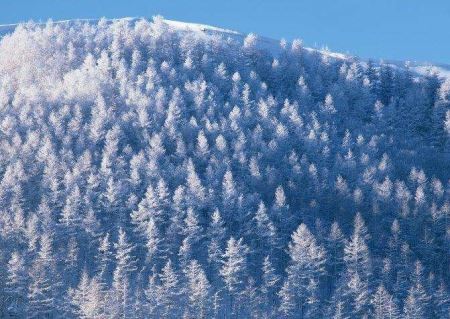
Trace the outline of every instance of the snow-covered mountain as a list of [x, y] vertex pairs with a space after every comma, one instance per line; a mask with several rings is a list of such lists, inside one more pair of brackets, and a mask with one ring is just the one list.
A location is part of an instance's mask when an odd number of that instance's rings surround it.
[[156, 17], [152, 21], [134, 18], [68, 21], [2, 26], [0, 45], [0, 318], [448, 318], [450, 273], [450, 85], [445, 66], [435, 66], [437, 73], [420, 63], [376, 62], [305, 47], [299, 39], [288, 43], [203, 25], [171, 21]]

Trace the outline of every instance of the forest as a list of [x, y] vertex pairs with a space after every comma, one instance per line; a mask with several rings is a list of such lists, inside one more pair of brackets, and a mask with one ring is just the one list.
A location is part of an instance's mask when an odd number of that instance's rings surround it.
[[176, 29], [159, 16], [149, 19], [23, 23], [0, 39], [0, 318], [326, 318], [384, 318], [395, 319], [450, 318], [450, 79], [431, 71], [419, 75], [406, 63], [402, 66], [348, 56], [342, 58], [327, 51], [305, 48], [301, 40], [277, 42], [272, 51], [259, 36]]

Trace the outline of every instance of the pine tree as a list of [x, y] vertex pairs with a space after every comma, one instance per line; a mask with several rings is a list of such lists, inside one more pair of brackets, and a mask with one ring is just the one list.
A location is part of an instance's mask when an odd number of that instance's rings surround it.
[[99, 278], [105, 278], [106, 274], [109, 274], [111, 264], [113, 256], [113, 254], [111, 250], [111, 245], [109, 237], [109, 233], [107, 233], [104, 237], [99, 239], [100, 243], [99, 241], [98, 252], [96, 258], [96, 263], [98, 267], [98, 274]]
[[101, 284], [96, 277], [90, 278], [85, 269], [82, 274], [78, 286], [74, 289], [70, 288], [68, 294], [69, 294], [70, 302], [74, 308], [74, 315], [80, 318], [103, 318], [106, 316], [105, 309], [105, 299], [106, 297]]
[[193, 207], [201, 206], [206, 198], [205, 190], [199, 177], [196, 172], [195, 167], [191, 159], [189, 159], [187, 165], [187, 173], [186, 186], [190, 200], [189, 204]]
[[145, 239], [149, 221], [151, 217], [156, 223], [162, 221], [162, 212], [158, 200], [158, 196], [151, 184], [149, 185], [145, 194], [145, 196], [140, 202], [137, 210], [132, 212], [131, 217], [132, 222], [136, 227], [136, 231]]
[[255, 213], [254, 220], [256, 224], [256, 235], [265, 241], [260, 244], [265, 245], [269, 247], [274, 247], [276, 244], [276, 229], [269, 217], [267, 213], [267, 210], [262, 200], [259, 204], [257, 212]]
[[67, 244], [65, 259], [64, 260], [65, 270], [68, 275], [67, 281], [72, 285], [74, 284], [77, 279], [78, 262], [79, 256], [79, 249], [77, 241], [74, 237], [70, 237], [70, 238]]
[[429, 302], [430, 296], [428, 296], [423, 283], [423, 267], [419, 261], [416, 261], [411, 285], [408, 291], [408, 294], [404, 303], [403, 313], [404, 317], [408, 319], [412, 319], [425, 318], [430, 312], [430, 307]]
[[131, 311], [132, 303], [130, 299], [131, 295], [131, 291], [130, 276], [137, 270], [136, 261], [132, 254], [135, 246], [129, 243], [125, 231], [120, 227], [118, 235], [118, 241], [114, 245], [116, 252], [115, 257], [116, 263], [116, 267], [113, 273], [113, 281], [114, 297], [117, 303], [116, 304], [117, 309], [115, 314], [119, 317], [126, 318]]
[[189, 299], [189, 304], [190, 312], [193, 317], [204, 318], [208, 318], [208, 309], [210, 309], [210, 299], [212, 295], [212, 289], [204, 271], [201, 266], [196, 260], [192, 260], [188, 265], [185, 270], [185, 274], [187, 279], [186, 288], [186, 294]]
[[159, 299], [158, 301], [159, 295], [157, 281], [157, 275], [154, 267], [151, 274], [149, 277], [147, 286], [144, 292], [146, 300], [146, 303], [144, 307], [145, 310], [150, 317], [156, 317], [159, 313]]
[[207, 259], [211, 266], [213, 275], [214, 277], [218, 273], [221, 265], [221, 259], [223, 252], [222, 242], [224, 241], [225, 236], [226, 232], [222, 218], [218, 209], [215, 209], [211, 216], [211, 220], [210, 224], [208, 228], [208, 244], [207, 251], [208, 255]]
[[[291, 296], [282, 298], [281, 310], [288, 314], [291, 312], [296, 313], [301, 317], [313, 317], [318, 315], [318, 287], [320, 278], [325, 274], [325, 268], [326, 256], [324, 248], [316, 242], [316, 240], [305, 224], [300, 224], [297, 229], [292, 235], [289, 245], [289, 255], [291, 260], [289, 265], [286, 269], [287, 276], [284, 287], [282, 288], [283, 294], [294, 294]], [[284, 304], [293, 302], [295, 306], [294, 309], [290, 306]]]
[[155, 263], [158, 259], [162, 249], [161, 244], [160, 233], [153, 218], [151, 217], [147, 224], [147, 227], [145, 235], [146, 235], [146, 245], [145, 243], [147, 250], [147, 261], [150, 265]]
[[82, 207], [81, 202], [81, 196], [79, 187], [76, 185], [67, 197], [65, 205], [62, 211], [62, 215], [60, 221], [65, 227], [65, 230], [71, 234], [75, 233], [81, 221], [81, 211]]
[[232, 237], [227, 241], [227, 245], [224, 253], [222, 256], [222, 266], [220, 270], [220, 274], [222, 277], [228, 292], [230, 299], [230, 308], [232, 313], [235, 313], [240, 300], [241, 294], [243, 291], [247, 274], [247, 254], [249, 253], [248, 248], [243, 242], [243, 238], [237, 240]]
[[369, 283], [371, 276], [371, 264], [369, 250], [366, 241], [368, 238], [368, 233], [364, 222], [359, 212], [354, 219], [354, 229], [353, 234], [344, 249], [344, 259], [346, 267], [344, 276], [341, 279], [340, 285], [344, 285], [345, 288], [342, 288], [346, 298], [346, 302], [351, 304], [350, 316], [363, 316], [368, 314], [370, 290]]
[[7, 268], [6, 289], [5, 287], [6, 297], [5, 299], [6, 303], [6, 309], [9, 316], [16, 317], [22, 317], [25, 313], [27, 309], [27, 299], [28, 279], [28, 275], [24, 259], [19, 253], [15, 251], [11, 254], [11, 258], [8, 262]]
[[276, 302], [276, 292], [278, 287], [281, 280], [280, 276], [276, 272], [268, 256], [264, 258], [262, 269], [262, 279], [261, 290], [263, 301], [263, 305], [265, 303], [268, 316], [272, 316], [275, 309], [274, 309]]
[[82, 318], [86, 318], [84, 315], [84, 306], [87, 302], [88, 298], [89, 284], [89, 278], [85, 269], [81, 276], [80, 280], [76, 289], [69, 288], [68, 295], [70, 299], [70, 303], [74, 308], [73, 313]]
[[202, 234], [202, 229], [199, 225], [199, 223], [197, 215], [192, 208], [188, 208], [184, 222], [184, 227], [183, 232], [185, 237], [180, 248], [179, 256], [182, 262], [186, 264], [188, 260], [192, 258], [194, 254], [193, 248], [197, 246], [202, 237], [201, 232]]
[[44, 233], [40, 240], [40, 249], [32, 266], [30, 275], [31, 279], [28, 292], [29, 307], [27, 313], [32, 317], [40, 318], [39, 317], [51, 316], [57, 312], [57, 304], [56, 295], [59, 282], [56, 272], [55, 265], [55, 261], [53, 253], [53, 246], [52, 239]]
[[157, 288], [158, 296], [158, 302], [162, 309], [162, 316], [165, 318], [170, 318], [175, 317], [180, 314], [181, 309], [183, 304], [181, 299], [182, 293], [180, 285], [178, 276], [173, 267], [170, 258], [164, 267], [163, 267], [159, 276], [160, 284]]
[[443, 282], [441, 282], [438, 288], [435, 292], [433, 297], [434, 303], [435, 301], [434, 307], [435, 313], [438, 318], [446, 318], [450, 317], [449, 313], [450, 305], [450, 299], [449, 294], [446, 287]]
[[370, 260], [369, 249], [366, 242], [369, 237], [367, 229], [363, 220], [359, 213], [355, 216], [354, 223], [354, 229], [353, 234], [344, 249], [344, 260], [348, 271], [352, 273], [358, 273], [362, 279], [366, 280], [370, 277], [371, 273], [371, 267]]
[[400, 316], [397, 305], [396, 305], [392, 296], [388, 293], [383, 285], [380, 285], [374, 294], [371, 302], [373, 306], [373, 314], [374, 318], [381, 319], [393, 319], [400, 318]]
[[330, 277], [332, 286], [335, 284], [338, 275], [342, 269], [344, 262], [344, 248], [346, 244], [346, 240], [337, 222], [333, 222], [331, 226], [329, 234], [326, 239], [326, 248], [328, 255], [327, 272]]

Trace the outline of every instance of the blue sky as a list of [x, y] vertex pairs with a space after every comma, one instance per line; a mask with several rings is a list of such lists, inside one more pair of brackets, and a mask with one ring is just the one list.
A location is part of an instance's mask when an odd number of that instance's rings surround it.
[[27, 20], [46, 21], [49, 17], [54, 20], [78, 18], [141, 16], [150, 17], [159, 13], [169, 19], [209, 24], [245, 32], [251, 32], [278, 39], [283, 37], [289, 40], [299, 37], [309, 46], [328, 46], [332, 51], [347, 52], [364, 58], [368, 57], [403, 60], [411, 60], [450, 63], [450, 0], [442, 0], [275, 0], [145, 0], [0, 0], [0, 24], [14, 23]]

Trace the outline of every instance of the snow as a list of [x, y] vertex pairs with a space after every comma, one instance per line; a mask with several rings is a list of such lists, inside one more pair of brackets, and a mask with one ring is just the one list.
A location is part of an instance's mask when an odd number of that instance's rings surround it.
[[225, 34], [240, 35], [240, 33], [236, 31], [220, 28], [203, 24], [191, 23], [165, 19], [164, 21], [173, 29], [183, 31], [203, 32], [220, 33]]
[[[195, 32], [202, 36], [215, 35], [223, 36], [225, 38], [231, 38], [240, 41], [244, 39], [246, 35], [236, 31], [203, 24], [178, 21], [174, 20], [164, 19], [171, 29], [180, 32]], [[450, 78], [450, 65], [420, 62], [409, 62], [410, 70], [420, 75], [425, 75], [431, 72], [436, 73], [444, 78]], [[258, 36], [257, 47], [260, 49], [266, 50], [276, 56], [281, 50], [279, 41], [274, 39]], [[330, 59], [343, 60], [353, 60], [355, 57], [345, 54], [336, 52], [332, 52], [327, 49], [320, 49], [305, 47], [304, 49], [310, 52], [316, 52]], [[19, 24], [6, 24], [0, 26], [0, 38], [5, 35], [12, 33]], [[61, 24], [79, 22], [97, 23], [99, 19], [77, 19], [73, 20], [64, 20], [52, 22], [56, 24]], [[135, 17], [123, 17], [125, 18], [107, 19], [108, 22], [113, 22], [119, 20], [126, 20], [133, 23], [143, 18]], [[389, 64], [398, 68], [404, 68], [406, 61], [388, 61]], [[38, 23], [43, 25], [46, 23]]]

